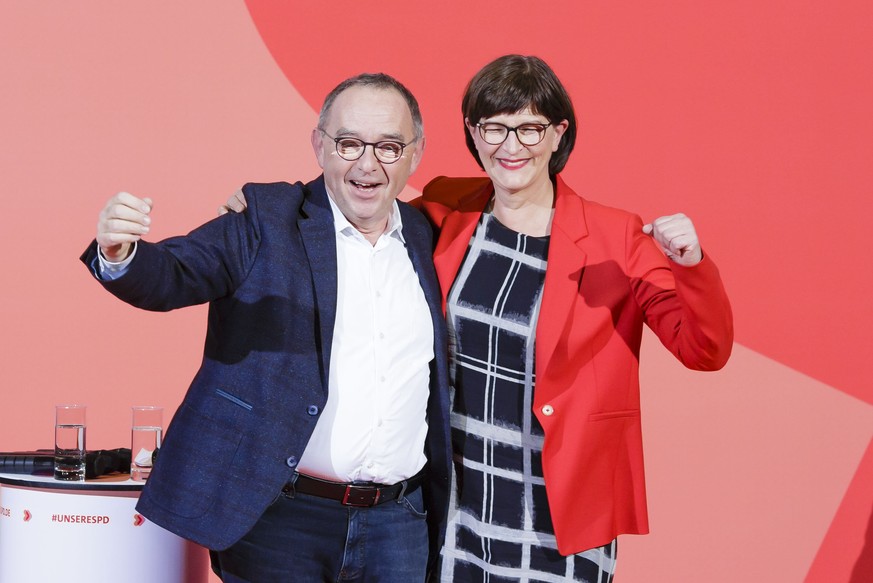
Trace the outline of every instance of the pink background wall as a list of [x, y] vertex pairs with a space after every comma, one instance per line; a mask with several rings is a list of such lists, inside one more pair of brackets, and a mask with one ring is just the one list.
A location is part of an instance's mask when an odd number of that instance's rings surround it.
[[619, 581], [623, 583], [763, 581], [863, 583], [873, 580], [873, 389], [870, 377], [873, 272], [867, 243], [873, 176], [873, 4], [860, 1], [607, 2], [489, 3], [449, 0], [426, 6], [395, 0], [366, 5], [339, 1], [302, 6], [259, 0], [242, 3], [197, 1], [148, 3], [2, 3], [0, 9], [0, 174], [5, 195], [0, 211], [0, 243], [5, 251], [0, 321], [0, 450], [51, 447], [53, 404], [68, 400], [90, 404], [89, 448], [118, 447], [128, 443], [130, 404], [156, 404], [174, 410], [199, 363], [205, 322], [203, 307], [155, 315], [129, 308], [100, 290], [76, 259], [93, 235], [98, 211], [118, 189], [155, 199], [153, 238], [181, 233], [214, 216], [216, 206], [244, 182], [309, 179], [318, 171], [307, 139], [323, 94], [342, 78], [363, 71], [383, 70], [403, 80], [422, 101], [429, 149], [404, 198], [437, 174], [478, 174], [462, 143], [459, 103], [465, 81], [489, 59], [508, 52], [540, 54], [568, 85], [580, 118], [582, 133], [564, 178], [592, 199], [637, 211], [646, 219], [682, 210], [695, 219], [704, 247], [719, 263], [735, 309], [737, 344], [726, 370], [708, 374], [685, 371], [649, 336], [643, 352], [644, 419], [653, 534], [620, 539]]

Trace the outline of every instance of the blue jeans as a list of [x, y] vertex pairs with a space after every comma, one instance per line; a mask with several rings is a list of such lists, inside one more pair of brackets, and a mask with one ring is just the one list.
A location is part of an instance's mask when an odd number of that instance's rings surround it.
[[213, 568], [225, 583], [310, 582], [411, 583], [424, 581], [428, 554], [428, 535], [420, 487], [405, 497], [368, 508], [344, 506], [337, 501], [298, 493], [291, 499], [281, 495], [267, 510], [249, 533], [226, 551], [211, 551]]

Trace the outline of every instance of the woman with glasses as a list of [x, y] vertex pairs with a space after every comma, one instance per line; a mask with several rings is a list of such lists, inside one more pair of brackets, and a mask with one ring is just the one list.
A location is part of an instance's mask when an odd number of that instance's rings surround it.
[[612, 581], [616, 560], [616, 535], [648, 532], [641, 437], [638, 361], [643, 322], [689, 369], [714, 370], [724, 366], [732, 347], [732, 315], [715, 263], [702, 253], [693, 225], [685, 215], [664, 216], [646, 225], [634, 214], [593, 203], [571, 189], [559, 176], [574, 146], [577, 128], [573, 107], [564, 87], [546, 63], [535, 57], [509, 55], [488, 64], [470, 80], [461, 105], [467, 146], [488, 178], [437, 178], [429, 184], [418, 203], [440, 234], [434, 257], [443, 292], [450, 334], [453, 389], [452, 429], [455, 466], [448, 531], [440, 565], [442, 582], [483, 581]]

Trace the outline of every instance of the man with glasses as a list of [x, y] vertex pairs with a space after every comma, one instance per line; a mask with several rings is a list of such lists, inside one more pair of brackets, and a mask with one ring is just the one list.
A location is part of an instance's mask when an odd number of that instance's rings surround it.
[[328, 95], [310, 139], [323, 175], [308, 183], [248, 184], [243, 189], [249, 210], [217, 218], [184, 236], [150, 244], [141, 239], [149, 230], [152, 200], [121, 192], [110, 199], [100, 214], [96, 239], [81, 258], [108, 291], [134, 306], [161, 311], [209, 301], [209, 319], [203, 363], [170, 426], [160, 454], [137, 507], [149, 520], [212, 550], [213, 569], [226, 581], [424, 581], [428, 556], [435, 560], [444, 532], [450, 465], [445, 323], [431, 257], [432, 234], [422, 215], [396, 199], [420, 161], [425, 143], [417, 101], [401, 83], [386, 75], [364, 75], [347, 79]]

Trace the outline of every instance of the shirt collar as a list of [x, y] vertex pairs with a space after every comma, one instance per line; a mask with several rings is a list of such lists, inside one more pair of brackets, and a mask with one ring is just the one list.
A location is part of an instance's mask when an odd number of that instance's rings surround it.
[[[337, 235], [352, 236], [357, 236], [363, 239], [363, 235], [349, 222], [331, 196], [327, 195], [334, 218], [334, 227]], [[387, 229], [383, 235], [393, 237], [405, 244], [405, 239], [402, 232], [403, 227], [398, 202], [394, 200], [389, 213]]]

